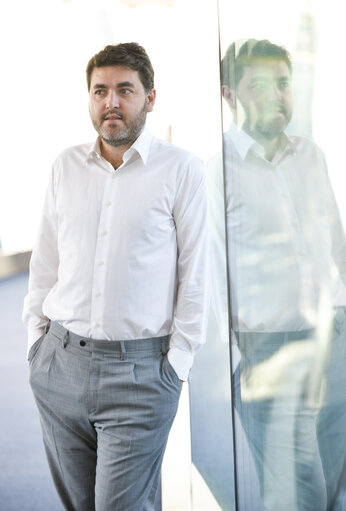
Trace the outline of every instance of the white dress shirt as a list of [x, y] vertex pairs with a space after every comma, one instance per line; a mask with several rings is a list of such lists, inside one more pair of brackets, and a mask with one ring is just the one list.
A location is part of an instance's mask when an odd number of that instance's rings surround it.
[[187, 152], [168, 143], [155, 138], [145, 129], [129, 150], [125, 152], [122, 165], [116, 170], [100, 154], [99, 141], [70, 148], [59, 155], [53, 166], [37, 241], [33, 251], [30, 267], [29, 292], [25, 299], [23, 318], [29, 332], [29, 348], [42, 334], [48, 318], [57, 321], [72, 332], [94, 339], [128, 340], [162, 336], [171, 333], [169, 360], [181, 380], [186, 380], [196, 351], [205, 339], [206, 315], [208, 303], [207, 280], [208, 271], [207, 266], [206, 195], [204, 169], [199, 159]]
[[[324, 303], [335, 303], [336, 290], [341, 286], [340, 300], [345, 304], [345, 288], [340, 283], [340, 278], [346, 283], [346, 241], [338, 210], [329, 180], [324, 156], [320, 149], [310, 140], [299, 137], [282, 135], [279, 148], [272, 161], [265, 160], [263, 147], [233, 123], [224, 138], [225, 189], [228, 242], [228, 254], [231, 288], [231, 307], [233, 328], [239, 331], [262, 332], [297, 331], [315, 326]], [[222, 164], [220, 158], [210, 175], [212, 197], [211, 201], [214, 256], [213, 268], [220, 267], [220, 252], [224, 235], [224, 215], [217, 203], [223, 203], [223, 187]], [[225, 315], [225, 311], [219, 311], [219, 315]]]

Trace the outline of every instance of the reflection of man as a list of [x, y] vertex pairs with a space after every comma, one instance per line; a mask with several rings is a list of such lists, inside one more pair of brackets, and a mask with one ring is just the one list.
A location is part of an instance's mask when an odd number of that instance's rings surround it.
[[335, 288], [341, 275], [346, 282], [346, 246], [344, 234], [329, 181], [323, 154], [312, 141], [299, 137], [286, 135], [285, 130], [292, 116], [291, 59], [286, 50], [267, 41], [247, 40], [236, 53], [235, 43], [229, 47], [222, 63], [223, 95], [232, 111], [234, 121], [225, 135], [224, 152], [228, 243], [231, 296], [232, 327], [241, 353], [241, 361], [234, 377], [236, 404], [257, 469], [264, 508], [270, 510], [325, 510], [325, 485], [318, 454], [315, 425], [317, 404], [321, 393], [321, 382], [315, 385], [310, 372], [321, 370], [325, 358], [322, 347], [327, 337], [322, 328], [332, 311], [332, 305], [344, 305], [335, 303]]
[[152, 137], [144, 126], [147, 113], [152, 111], [155, 103], [154, 74], [150, 61], [144, 49], [134, 42], [107, 47], [90, 60], [87, 69], [90, 117], [99, 136], [96, 142], [67, 149], [56, 160], [47, 194], [38, 240], [32, 257], [29, 290], [24, 309], [24, 319], [29, 331], [30, 380], [40, 413], [45, 446], [52, 475], [65, 509], [82, 511], [94, 509], [152, 510], [164, 450], [169, 430], [176, 412], [182, 381], [187, 379], [196, 349], [203, 341], [206, 301], [206, 207], [203, 169], [199, 160], [185, 151]]

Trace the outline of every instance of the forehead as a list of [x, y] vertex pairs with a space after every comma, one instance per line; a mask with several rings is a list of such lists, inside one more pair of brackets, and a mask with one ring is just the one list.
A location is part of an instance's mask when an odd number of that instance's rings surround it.
[[93, 88], [96, 84], [101, 84], [105, 85], [109, 87], [115, 87], [119, 84], [127, 82], [132, 83], [136, 87], [143, 87], [139, 76], [138, 71], [132, 69], [124, 66], [105, 66], [103, 67], [95, 67], [92, 72], [91, 77], [90, 84], [90, 88]]
[[282, 60], [273, 59], [265, 59], [265, 60], [256, 62], [253, 65], [244, 67], [243, 75], [240, 82], [244, 81], [248, 82], [255, 79], [259, 78], [272, 79], [289, 78], [291, 77], [291, 73], [288, 66], [286, 62]]

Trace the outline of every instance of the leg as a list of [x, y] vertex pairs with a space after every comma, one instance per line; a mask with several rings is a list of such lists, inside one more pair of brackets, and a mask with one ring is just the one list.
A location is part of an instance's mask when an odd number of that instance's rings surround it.
[[326, 390], [324, 404], [319, 415], [317, 428], [319, 448], [326, 482], [328, 504], [327, 511], [335, 511], [340, 508], [337, 503], [340, 496], [340, 490], [339, 486], [345, 472], [346, 452], [346, 374], [345, 370], [346, 354], [346, 308], [338, 308], [335, 315], [334, 331], [331, 341], [331, 347], [330, 358], [326, 374]]
[[87, 405], [88, 358], [80, 359], [66, 352], [50, 331], [46, 336], [30, 364], [30, 382], [39, 411], [44, 443], [52, 476], [57, 490], [65, 509], [69, 511], [94, 511], [94, 488], [96, 464], [96, 433], [88, 420]]
[[306, 388], [306, 378], [309, 373], [315, 347], [314, 340], [307, 339], [295, 341], [293, 333], [287, 334], [283, 332], [275, 334], [255, 334], [244, 336], [240, 340], [242, 359], [240, 366], [241, 387], [236, 396], [236, 406], [240, 416], [257, 469], [264, 509], [277, 511], [289, 509], [294, 511], [310, 509], [316, 511], [325, 510], [325, 494], [321, 467], [318, 457], [315, 425], [316, 411], [307, 409], [304, 399]]
[[[130, 511], [152, 511], [154, 507], [154, 500], [159, 479], [162, 460], [170, 428], [176, 413], [180, 392], [180, 381], [168, 361], [167, 356], [160, 353], [149, 354], [145, 352], [141, 354], [126, 353], [125, 360], [114, 359], [114, 357], [108, 361], [102, 360], [102, 381], [95, 382], [95, 394], [97, 406], [92, 416], [98, 438], [98, 452], [95, 490], [97, 511], [123, 510]], [[98, 363], [95, 358], [93, 367], [98, 373]]]

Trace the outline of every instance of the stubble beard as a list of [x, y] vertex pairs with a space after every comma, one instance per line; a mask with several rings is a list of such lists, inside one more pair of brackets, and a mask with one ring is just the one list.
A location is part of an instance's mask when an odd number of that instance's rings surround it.
[[289, 122], [276, 122], [272, 121], [274, 122], [258, 122], [255, 127], [255, 131], [262, 137], [267, 140], [272, 140], [276, 138], [282, 134], [286, 128], [288, 123]]
[[288, 125], [291, 118], [292, 114], [285, 109], [282, 112], [282, 116], [277, 117], [265, 114], [259, 118], [255, 124], [255, 131], [265, 139], [268, 140], [272, 140], [280, 136], [284, 132]]
[[[138, 137], [142, 131], [145, 124], [147, 113], [147, 100], [146, 100], [141, 111], [139, 113], [136, 118], [127, 123], [122, 116], [122, 121], [124, 125], [122, 129], [118, 131], [117, 128], [111, 129], [113, 127], [103, 128], [104, 119], [99, 123], [93, 120], [92, 121], [94, 127], [103, 141], [113, 147], [127, 146], [132, 144]], [[107, 115], [112, 114], [111, 110]]]

